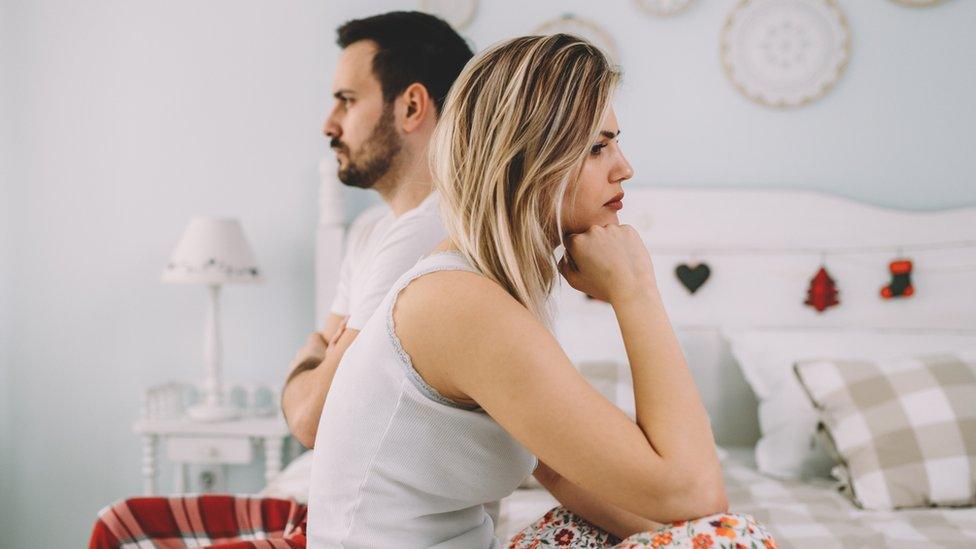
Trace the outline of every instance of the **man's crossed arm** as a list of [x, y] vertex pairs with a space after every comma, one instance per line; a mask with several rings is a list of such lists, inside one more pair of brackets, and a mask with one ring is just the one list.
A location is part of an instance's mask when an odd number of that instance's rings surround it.
[[[358, 335], [359, 330], [345, 328], [345, 317], [330, 313], [323, 331], [311, 334], [306, 344], [296, 356], [282, 393], [281, 403], [284, 416], [293, 436], [307, 448], [313, 448], [319, 421], [327, 395], [339, 363], [344, 353]], [[324, 339], [323, 334], [328, 334], [329, 340]]]

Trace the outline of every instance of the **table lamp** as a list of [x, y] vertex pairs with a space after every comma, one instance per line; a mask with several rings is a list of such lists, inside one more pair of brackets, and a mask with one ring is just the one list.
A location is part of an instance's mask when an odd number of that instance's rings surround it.
[[197, 404], [187, 409], [187, 415], [193, 419], [203, 421], [222, 421], [236, 418], [239, 414], [237, 409], [225, 401], [221, 377], [221, 343], [219, 321], [219, 296], [221, 285], [228, 283], [249, 283], [262, 282], [253, 253], [244, 236], [241, 225], [237, 219], [197, 216], [190, 221], [172, 254], [171, 258], [161, 277], [164, 283], [186, 283], [207, 284], [209, 291], [209, 300], [205, 324], [204, 355], [206, 373], [203, 399]]

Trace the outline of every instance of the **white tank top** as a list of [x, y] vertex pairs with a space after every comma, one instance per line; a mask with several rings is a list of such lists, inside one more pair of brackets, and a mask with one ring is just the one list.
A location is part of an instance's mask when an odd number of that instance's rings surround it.
[[464, 270], [479, 273], [459, 253], [443, 252], [426, 257], [401, 276], [342, 357], [328, 395], [316, 434], [308, 506], [308, 547], [390, 548], [496, 548], [499, 544], [486, 505], [511, 494], [522, 480], [536, 468], [538, 460], [479, 407], [456, 402], [441, 395], [418, 374], [395, 334], [392, 312], [394, 303], [401, 290], [415, 278], [437, 270]]

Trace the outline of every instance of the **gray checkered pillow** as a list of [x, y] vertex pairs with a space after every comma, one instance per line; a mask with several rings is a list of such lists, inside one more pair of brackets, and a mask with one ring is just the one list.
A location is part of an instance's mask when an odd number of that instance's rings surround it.
[[976, 353], [975, 349], [876, 361], [819, 359], [798, 361], [794, 366], [795, 373], [820, 415], [822, 425], [846, 468], [847, 491], [861, 508], [876, 510], [929, 506], [971, 506], [976, 504]]

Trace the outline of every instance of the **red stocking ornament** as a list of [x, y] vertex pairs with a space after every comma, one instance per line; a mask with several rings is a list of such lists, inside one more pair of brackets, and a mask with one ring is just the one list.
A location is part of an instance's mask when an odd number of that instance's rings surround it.
[[892, 275], [892, 279], [891, 283], [880, 290], [881, 298], [888, 299], [899, 297], [911, 297], [914, 293], [914, 288], [912, 284], [910, 276], [912, 271], [913, 264], [911, 260], [906, 258], [900, 258], [890, 262], [889, 269]]
[[834, 279], [830, 277], [823, 264], [816, 274], [811, 280], [806, 299], [805, 304], [813, 307], [819, 312], [823, 312], [826, 308], [839, 304], [838, 293]]

